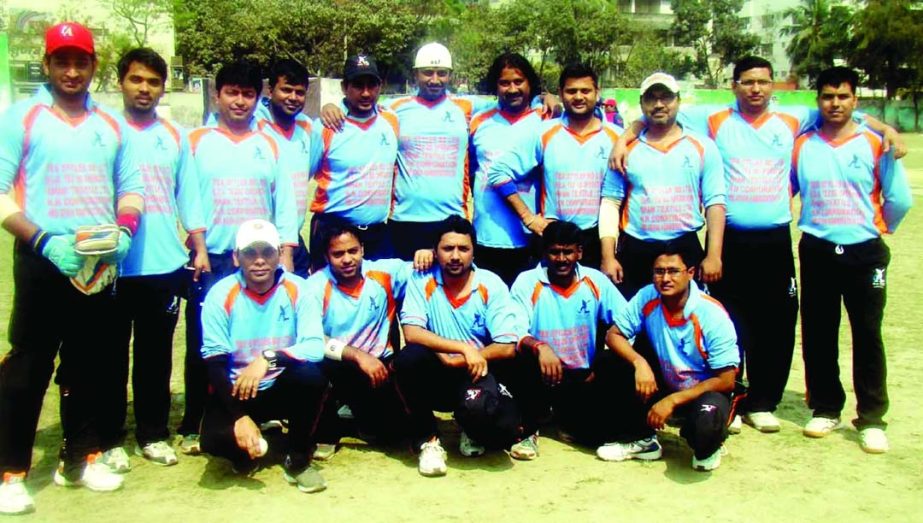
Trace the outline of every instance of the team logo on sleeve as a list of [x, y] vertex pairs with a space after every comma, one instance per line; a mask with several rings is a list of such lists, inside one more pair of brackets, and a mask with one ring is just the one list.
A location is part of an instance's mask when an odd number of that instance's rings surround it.
[[872, 287], [878, 289], [884, 289], [886, 285], [886, 268], [874, 268], [872, 278]]

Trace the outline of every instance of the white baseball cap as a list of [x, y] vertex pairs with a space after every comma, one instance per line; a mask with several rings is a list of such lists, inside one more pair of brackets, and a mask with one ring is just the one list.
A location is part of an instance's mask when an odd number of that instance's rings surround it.
[[259, 242], [266, 243], [278, 248], [281, 244], [280, 236], [275, 226], [271, 223], [265, 220], [259, 219], [252, 219], [242, 223], [239, 228], [236, 235], [236, 248], [240, 250]]
[[449, 51], [444, 45], [433, 42], [423, 45], [417, 52], [414, 64], [414, 69], [423, 68], [441, 68], [452, 69], [452, 59]]
[[661, 72], [655, 72], [643, 80], [641, 84], [640, 89], [642, 95], [655, 85], [662, 85], [675, 94], [680, 94], [680, 86], [674, 77], [668, 74]]

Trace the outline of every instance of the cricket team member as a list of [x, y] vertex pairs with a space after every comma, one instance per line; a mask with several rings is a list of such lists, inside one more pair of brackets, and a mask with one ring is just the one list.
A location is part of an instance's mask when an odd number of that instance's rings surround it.
[[202, 311], [203, 342], [202, 353], [207, 368], [211, 390], [202, 424], [202, 448], [205, 452], [231, 460], [234, 472], [248, 474], [255, 470], [258, 458], [266, 453], [266, 445], [257, 423], [273, 419], [287, 419], [289, 423], [284, 464], [284, 478], [304, 492], [317, 492], [326, 488], [326, 483], [318, 471], [310, 467], [313, 430], [319, 416], [328, 383], [318, 364], [324, 355], [324, 338], [316, 303], [307, 293], [303, 279], [282, 269], [280, 265], [280, 234], [267, 220], [254, 219], [243, 222], [236, 234], [234, 260], [239, 270], [217, 282], [208, 293]]
[[119, 391], [109, 397], [114, 413], [108, 420], [113, 424], [100, 436], [111, 466], [118, 470], [130, 469], [127, 457], [119, 445], [126, 415], [130, 341], [134, 332], [132, 384], [137, 446], [134, 452], [156, 464], [169, 465], [177, 463], [176, 454], [168, 442], [173, 335], [179, 312], [179, 297], [183, 295], [188, 275], [184, 267], [188, 257], [177, 228], [178, 221], [187, 232], [194, 249], [192, 277], [197, 280], [201, 272], [210, 270], [204, 237], [205, 227], [200, 205], [199, 190], [186, 133], [173, 122], [158, 116], [156, 108], [163, 95], [168, 74], [167, 63], [152, 49], [136, 48], [123, 55], [118, 64], [119, 80], [128, 132], [142, 158], [139, 162], [145, 195], [145, 209], [127, 257], [121, 262], [117, 293], [118, 312], [116, 329], [120, 344], [118, 363]]
[[849, 316], [852, 333], [853, 374], [858, 416], [854, 423], [859, 430], [861, 448], [868, 453], [883, 453], [889, 449], [883, 419], [889, 404], [886, 383], [886, 364], [881, 328], [886, 298], [887, 269], [891, 253], [880, 236], [895, 231], [912, 205], [911, 191], [901, 162], [895, 160], [893, 152], [884, 154], [882, 138], [851, 119], [857, 100], [858, 74], [849, 68], [835, 67], [822, 71], [817, 80], [817, 104], [823, 118], [823, 126], [799, 137], [795, 144], [792, 163], [803, 208], [798, 224], [803, 233], [799, 246], [802, 289], [802, 337], [808, 400], [814, 416], [803, 429], [806, 436], [820, 438], [838, 428], [845, 395], [839, 376], [838, 349], [841, 297]]
[[216, 103], [218, 111], [216, 126], [197, 128], [189, 133], [191, 151], [198, 179], [206, 228], [205, 239], [211, 270], [192, 291], [186, 311], [186, 344], [185, 409], [179, 432], [185, 437], [180, 450], [193, 454], [199, 451], [198, 434], [207, 384], [200, 353], [201, 341], [200, 311], [202, 299], [213, 282], [233, 272], [234, 236], [239, 225], [249, 219], [264, 219], [273, 222], [282, 236], [281, 264], [290, 271], [293, 267], [292, 253], [298, 242], [296, 207], [293, 186], [281, 161], [279, 146], [273, 138], [253, 128], [252, 120], [262, 83], [259, 69], [243, 61], [223, 66], [216, 76]]
[[318, 150], [317, 145], [312, 139], [313, 125], [309, 117], [303, 113], [310, 76], [304, 66], [292, 59], [282, 59], [275, 63], [269, 73], [270, 97], [263, 99], [266, 105], [258, 104], [254, 117], [258, 129], [274, 138], [279, 147], [279, 161], [292, 183], [296, 205], [297, 229], [298, 246], [293, 251], [294, 272], [300, 276], [307, 277], [310, 265], [307, 248], [300, 233], [305, 221], [309, 195], [308, 184], [316, 166]]
[[[423, 476], [441, 476], [446, 474], [445, 452], [440, 442], [433, 410], [453, 410], [463, 429], [468, 429], [462, 419], [469, 415], [459, 403], [470, 394], [475, 397], [489, 392], [470, 388], [480, 381], [491, 384], [498, 396], [507, 390], [497, 385], [502, 379], [497, 372], [512, 375], [508, 366], [516, 362], [515, 348], [520, 330], [506, 285], [494, 273], [473, 266], [475, 232], [471, 223], [459, 216], [452, 216], [441, 223], [435, 238], [435, 258], [438, 264], [428, 271], [413, 274], [408, 282], [404, 304], [400, 314], [406, 345], [394, 360], [394, 377], [411, 419], [408, 427], [413, 447], [420, 450], [418, 469]], [[516, 419], [511, 420], [499, 414], [485, 421], [495, 445], [504, 447], [534, 432], [534, 427], [524, 429]], [[486, 449], [463, 432], [459, 451], [467, 457], [484, 454]]]
[[[655, 72], [643, 81], [640, 88], [642, 109], [647, 120], [647, 127], [630, 146], [625, 175], [609, 170], [606, 175], [599, 212], [603, 245], [603, 272], [619, 284], [623, 295], [630, 299], [648, 280], [651, 264], [667, 241], [678, 245], [689, 254], [688, 259], [697, 264], [701, 263], [702, 281], [709, 283], [720, 280], [722, 246], [725, 221], [725, 181], [721, 157], [713, 141], [706, 137], [690, 131], [675, 122], [680, 104], [679, 85], [671, 75]], [[707, 224], [706, 240], [707, 252], [704, 257], [696, 232]], [[704, 220], [701, 211], [702, 206], [705, 210]]]
[[[608, 461], [621, 461], [630, 459], [657, 460], [663, 453], [654, 431], [663, 429], [670, 416], [682, 417], [681, 435], [693, 449], [692, 468], [701, 471], [712, 471], [720, 466], [722, 445], [727, 436], [727, 424], [732, 411], [730, 398], [740, 360], [733, 323], [720, 303], [701, 291], [693, 280], [696, 268], [696, 259], [683, 247], [667, 243], [653, 262], [653, 284], [642, 288], [615, 317], [615, 323], [607, 335], [608, 346], [634, 368], [634, 384], [629, 381], [625, 393], [611, 399], [624, 411], [617, 417], [622, 437], [597, 449], [598, 458]], [[643, 333], [647, 334], [659, 364], [652, 365], [633, 348], [629, 340]]]
[[[308, 295], [317, 301], [316, 308], [321, 311], [325, 337], [345, 346], [340, 360], [326, 358], [320, 366], [333, 385], [333, 398], [349, 405], [356, 418], [361, 433], [393, 441], [401, 437], [406, 426], [403, 406], [394, 388], [389, 369], [394, 353], [389, 336], [396, 313], [396, 305], [403, 299], [406, 285], [412, 271], [411, 264], [397, 259], [365, 260], [360, 230], [347, 222], [330, 220], [314, 233], [317, 245], [325, 247], [326, 267], [308, 278]], [[329, 458], [335, 452], [340, 436], [336, 407], [325, 409], [317, 433], [318, 449], [314, 455], [316, 459]]]
[[[311, 227], [313, 239], [317, 237], [316, 233], [330, 219], [345, 220], [357, 227], [366, 257], [373, 260], [393, 257], [393, 252], [385, 224], [391, 208], [395, 163], [397, 158], [399, 129], [397, 115], [379, 108], [378, 101], [382, 81], [374, 57], [367, 55], [357, 55], [346, 59], [341, 86], [346, 113], [342, 129], [338, 132], [316, 123], [313, 140], [322, 150], [316, 177], [317, 188], [310, 208], [313, 214]], [[313, 268], [320, 269], [325, 263], [327, 246], [322, 242], [316, 242], [311, 248]]]
[[[608, 161], [608, 154], [622, 129], [607, 122], [595, 113], [599, 91], [597, 75], [592, 69], [582, 64], [569, 65], [562, 71], [559, 82], [564, 110], [563, 118], [544, 122], [521, 140], [507, 153], [493, 162], [487, 175], [490, 186], [501, 195], [529, 230], [540, 236], [550, 219], [567, 220], [579, 226], [584, 234], [584, 261], [587, 266], [598, 267], [600, 263], [600, 247], [598, 223], [601, 189]], [[517, 183], [530, 177], [533, 170], [540, 166], [542, 174], [538, 215], [531, 210], [518, 193]]]
[[61, 419], [65, 441], [61, 464], [53, 476], [57, 485], [83, 486], [96, 491], [114, 490], [122, 486], [122, 478], [96, 462], [101, 448], [98, 436], [103, 414], [97, 407], [107, 395], [116, 393], [112, 381], [98, 377], [115, 373], [117, 343], [111, 333], [88, 327], [116, 314], [116, 302], [110, 286], [94, 294], [85, 294], [69, 281], [84, 265], [84, 258], [75, 252], [75, 230], [82, 225], [119, 224], [118, 250], [100, 261], [115, 264], [127, 255], [143, 209], [143, 183], [124, 119], [98, 106], [87, 93], [98, 64], [91, 32], [77, 23], [64, 22], [46, 30], [43, 68], [49, 80], [32, 98], [15, 104], [3, 114], [0, 129], [0, 224], [16, 238], [13, 256], [14, 299], [9, 331], [10, 351], [0, 362], [0, 513], [19, 513], [34, 510], [34, 503], [25, 486], [42, 402], [60, 347], [61, 361], [57, 380], [61, 390]]
[[[540, 265], [519, 275], [512, 287], [511, 293], [518, 312], [522, 317], [520, 322], [529, 332], [520, 342], [519, 351], [528, 353], [532, 362], [528, 369], [534, 378], [527, 382], [535, 388], [519, 394], [524, 412], [546, 413], [550, 404], [560, 430], [572, 439], [597, 446], [616, 437], [610, 414], [612, 401], [604, 383], [614, 375], [610, 367], [619, 363], [610, 351], [598, 351], [597, 325], [611, 326], [616, 314], [626, 306], [626, 302], [610, 280], [599, 271], [579, 264], [583, 252], [581, 231], [576, 225], [565, 221], [551, 221], [542, 233], [543, 259]], [[526, 440], [537, 445], [537, 433]]]
[[[487, 174], [493, 162], [509, 150], [527, 134], [535, 132], [542, 120], [541, 112], [531, 107], [532, 93], [540, 91], [540, 80], [528, 60], [516, 53], [505, 53], [496, 58], [487, 74], [486, 84], [495, 90], [497, 101], [495, 106], [474, 116], [470, 126], [469, 155], [474, 176], [474, 224], [478, 240], [475, 250], [479, 265], [497, 274], [507, 285], [511, 285], [519, 273], [527, 269], [532, 259], [529, 247], [530, 231], [523, 226], [521, 220], [510, 208], [499, 193], [490, 189]], [[529, 212], [534, 213], [536, 208], [536, 176], [528, 176], [515, 184], [516, 190]]]

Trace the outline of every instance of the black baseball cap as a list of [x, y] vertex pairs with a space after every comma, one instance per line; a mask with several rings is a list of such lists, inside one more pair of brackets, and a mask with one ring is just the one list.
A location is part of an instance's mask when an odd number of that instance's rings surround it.
[[344, 80], [349, 81], [361, 76], [372, 76], [380, 80], [381, 79], [374, 58], [369, 55], [360, 54], [349, 57], [346, 61], [344, 69]]

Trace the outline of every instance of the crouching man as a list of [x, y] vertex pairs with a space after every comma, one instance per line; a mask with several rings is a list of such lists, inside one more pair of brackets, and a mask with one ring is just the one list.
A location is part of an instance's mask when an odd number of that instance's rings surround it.
[[[695, 470], [710, 471], [718, 468], [732, 408], [730, 396], [734, 389], [739, 360], [736, 334], [732, 322], [721, 304], [701, 291], [694, 282], [695, 266], [691, 264], [690, 256], [667, 243], [653, 263], [653, 284], [642, 288], [616, 316], [614, 324], [607, 336], [607, 344], [634, 368], [634, 395], [630, 390], [618, 404], [625, 409], [620, 416], [623, 439], [598, 447], [597, 456], [605, 461], [621, 461], [629, 459], [653, 460], [661, 458], [662, 450], [655, 434], [671, 417], [682, 418], [681, 435], [694, 450], [692, 465]], [[633, 337], [647, 334], [658, 362], [653, 367], [643, 355], [636, 352], [628, 340]]]
[[318, 492], [327, 487], [320, 473], [310, 467], [313, 444], [313, 433], [327, 388], [327, 381], [317, 364], [324, 356], [324, 339], [320, 313], [312, 300], [308, 299], [304, 280], [282, 270], [280, 263], [280, 238], [277, 229], [266, 220], [250, 220], [241, 224], [236, 236], [236, 247], [232, 257], [239, 270], [216, 283], [206, 296], [202, 314], [203, 341], [202, 354], [207, 368], [211, 392], [202, 424], [202, 447], [205, 452], [231, 460], [235, 472], [247, 474], [255, 471], [258, 465], [257, 459], [265, 454], [268, 446], [260, 431], [258, 423], [272, 419], [289, 419], [289, 429], [284, 462], [284, 478], [304, 492]]

